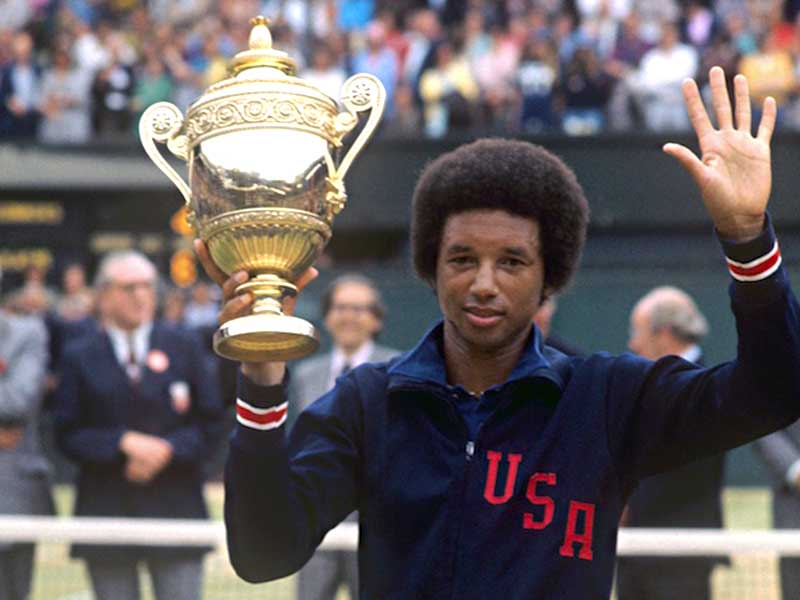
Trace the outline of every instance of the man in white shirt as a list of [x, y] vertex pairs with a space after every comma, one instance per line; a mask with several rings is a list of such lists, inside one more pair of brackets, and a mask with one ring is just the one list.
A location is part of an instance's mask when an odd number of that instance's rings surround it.
[[680, 42], [679, 33], [676, 24], [666, 22], [662, 27], [661, 39], [658, 46], [650, 50], [643, 56], [638, 73], [632, 84], [642, 108], [647, 128], [653, 131], [688, 131], [690, 125], [689, 118], [682, 100], [681, 84], [684, 80], [695, 76], [699, 63], [697, 51], [692, 47]]

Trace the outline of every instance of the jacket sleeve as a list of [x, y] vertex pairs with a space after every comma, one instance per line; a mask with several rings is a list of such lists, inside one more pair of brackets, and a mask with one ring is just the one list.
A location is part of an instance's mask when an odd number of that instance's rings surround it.
[[0, 424], [18, 426], [25, 424], [38, 412], [44, 384], [45, 372], [48, 360], [47, 334], [42, 322], [31, 319], [21, 319], [13, 324], [21, 333], [21, 342], [8, 358], [8, 363], [3, 373], [0, 373]]
[[333, 390], [312, 404], [300, 415], [287, 441], [284, 431], [287, 407], [285, 385], [265, 388], [259, 387], [240, 375], [237, 403], [237, 425], [231, 441], [225, 476], [225, 518], [231, 563], [240, 577], [251, 582], [261, 582], [286, 576], [296, 571], [308, 560], [327, 532], [357, 507], [360, 455], [361, 410], [354, 378], [350, 376], [340, 379]]
[[768, 220], [760, 238], [743, 244], [722, 242], [729, 264], [770, 266], [761, 259], [773, 254], [773, 267], [745, 280], [736, 277], [730, 285], [731, 306], [736, 320], [738, 339], [736, 359], [706, 370], [674, 356], [651, 362], [627, 354], [617, 358], [606, 395], [608, 443], [623, 480], [627, 483], [745, 443], [788, 425], [800, 416], [800, 311], [783, 268], [771, 225]]

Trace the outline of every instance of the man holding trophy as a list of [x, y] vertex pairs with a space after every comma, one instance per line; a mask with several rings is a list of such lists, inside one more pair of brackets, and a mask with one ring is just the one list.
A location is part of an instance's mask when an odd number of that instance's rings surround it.
[[[673, 356], [653, 362], [632, 355], [568, 357], [544, 345], [531, 320], [544, 299], [563, 288], [573, 275], [584, 241], [589, 208], [572, 170], [541, 147], [520, 141], [482, 140], [445, 154], [425, 169], [413, 198], [412, 245], [416, 273], [435, 290], [444, 318], [409, 352], [387, 363], [361, 365], [339, 378], [334, 388], [306, 409], [286, 436], [286, 361], [308, 353], [315, 345], [313, 330], [292, 314], [295, 296], [317, 273], [310, 266], [329, 235], [331, 218], [344, 203], [343, 173], [381, 116], [381, 87], [366, 76], [355, 76], [343, 95], [344, 114], [282, 68], [288, 63], [254, 30], [250, 50], [236, 57], [234, 78], [218, 84], [189, 110], [187, 122], [160, 109], [143, 116], [143, 132], [189, 161], [191, 189], [171, 171], [187, 198], [199, 236], [195, 247], [208, 274], [222, 287], [225, 299], [214, 349], [242, 361], [237, 402], [237, 421], [226, 469], [226, 519], [230, 558], [239, 575], [252, 583], [280, 578], [299, 570], [326, 534], [353, 510], [359, 510], [361, 598], [597, 598], [610, 596], [619, 516], [629, 495], [641, 478], [744, 443], [795, 421], [800, 413], [800, 308], [791, 292], [766, 207], [771, 187], [770, 142], [776, 114], [774, 99], [767, 99], [756, 137], [751, 134], [751, 112], [746, 78], [735, 79], [735, 120], [721, 68], [710, 72], [717, 128], [713, 128], [694, 81], [684, 82], [684, 98], [702, 150], [702, 160], [684, 147], [669, 143], [663, 148], [695, 178], [721, 243], [732, 279], [730, 292], [739, 334], [738, 356], [734, 361], [707, 370]], [[371, 116], [342, 162], [336, 165], [332, 153], [363, 107]]]

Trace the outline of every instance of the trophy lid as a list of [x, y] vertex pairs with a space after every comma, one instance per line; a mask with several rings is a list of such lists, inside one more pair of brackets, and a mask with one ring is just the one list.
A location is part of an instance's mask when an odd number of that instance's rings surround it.
[[277, 50], [272, 47], [272, 36], [268, 28], [270, 21], [263, 16], [257, 16], [250, 20], [250, 24], [253, 25], [249, 38], [249, 49], [236, 54], [232, 62], [232, 69], [235, 76], [247, 69], [257, 67], [268, 67], [277, 69], [287, 75], [295, 75], [296, 65], [293, 59], [285, 52]]

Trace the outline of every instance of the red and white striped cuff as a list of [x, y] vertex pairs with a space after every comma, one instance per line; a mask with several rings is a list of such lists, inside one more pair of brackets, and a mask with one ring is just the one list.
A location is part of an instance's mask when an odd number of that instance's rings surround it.
[[251, 405], [237, 398], [236, 404], [237, 414], [237, 421], [244, 426], [259, 430], [268, 430], [277, 428], [283, 425], [287, 418], [288, 406], [288, 401], [282, 404], [274, 407], [266, 408], [259, 408]]
[[782, 260], [779, 246], [777, 240], [770, 251], [764, 255], [752, 261], [745, 263], [738, 262], [726, 257], [726, 260], [730, 274], [735, 280], [746, 282], [751, 282], [760, 281], [767, 278], [778, 270]]

